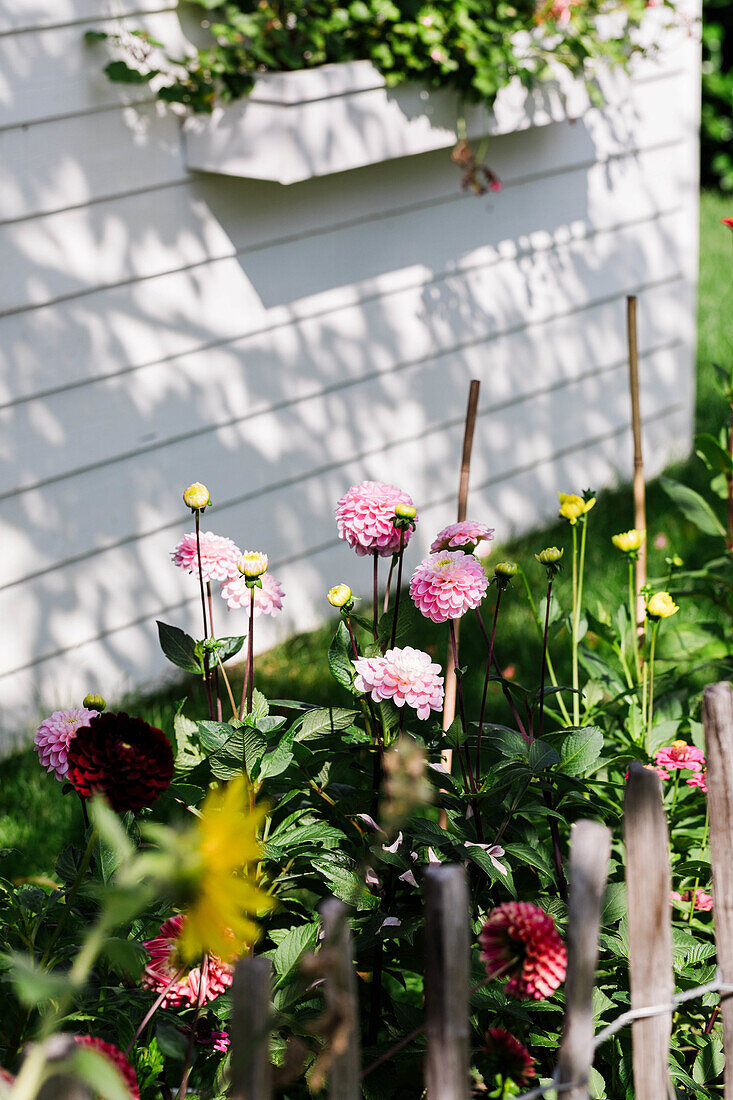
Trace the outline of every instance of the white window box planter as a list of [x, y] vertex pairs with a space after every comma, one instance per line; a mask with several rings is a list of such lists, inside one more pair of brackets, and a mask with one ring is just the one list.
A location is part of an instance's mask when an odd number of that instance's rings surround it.
[[[387, 89], [384, 78], [369, 60], [326, 65], [316, 69], [259, 75], [249, 98], [216, 108], [212, 115], [188, 117], [184, 125], [185, 156], [188, 169], [288, 184], [354, 169], [379, 162], [451, 147], [457, 140], [457, 119], [461, 109], [456, 93], [448, 90], [429, 92], [414, 83]], [[465, 107], [467, 136], [501, 135], [581, 116], [590, 105], [584, 84], [566, 77], [528, 93], [517, 80], [500, 91], [492, 111], [478, 104]], [[609, 99], [623, 94], [629, 80], [620, 71], [604, 79], [604, 92]]]

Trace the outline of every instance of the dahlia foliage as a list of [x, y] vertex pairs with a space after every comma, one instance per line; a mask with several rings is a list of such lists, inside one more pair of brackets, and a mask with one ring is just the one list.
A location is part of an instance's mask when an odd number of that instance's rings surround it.
[[[323, 612], [337, 619], [327, 655], [304, 648], [303, 677], [327, 668], [336, 680], [331, 706], [298, 699], [292, 686], [270, 704], [262, 692], [265, 668], [258, 656], [272, 619], [313, 596], [290, 566], [292, 548], [276, 545], [251, 548], [245, 523], [229, 537], [203, 528], [216, 513], [208, 488], [197, 481], [183, 492], [182, 524], [193, 525], [170, 554], [189, 628], [158, 622], [162, 650], [185, 679], [175, 707], [137, 714], [106, 705], [96, 693], [41, 720], [34, 743], [51, 796], [65, 799], [70, 841], [42, 874], [7, 873], [0, 899], [6, 933], [0, 980], [6, 1008], [0, 1024], [0, 1098], [11, 1081], [24, 1099], [43, 1075], [41, 1032], [62, 1031], [77, 1054], [73, 1069], [101, 1096], [111, 1066], [131, 1097], [225, 1100], [231, 1052], [243, 1038], [231, 1028], [232, 994], [242, 958], [267, 957], [274, 976], [270, 1050], [281, 1095], [300, 1100], [316, 1096], [343, 1034], [323, 996], [334, 963], [323, 943], [320, 906], [334, 894], [348, 905], [361, 1017], [356, 1021], [365, 1054], [365, 1096], [419, 1098], [423, 1090], [424, 949], [422, 887], [427, 868], [450, 862], [466, 869], [473, 991], [469, 1027], [472, 1095], [506, 1099], [552, 1079], [561, 1034], [567, 961], [569, 847], [573, 822], [588, 815], [607, 823], [615, 838], [602, 923], [594, 1009], [599, 1029], [629, 1003], [622, 830], [625, 785], [645, 766], [670, 818], [673, 886], [667, 913], [674, 926], [676, 972], [688, 988], [714, 974], [714, 896], [709, 868], [706, 764], [699, 710], [701, 661], [712, 661], [710, 680], [730, 667], [725, 633], [687, 627], [687, 594], [704, 573], [686, 577], [670, 557], [662, 570], [654, 531], [623, 530], [601, 546], [629, 576], [629, 597], [614, 609], [588, 597], [587, 549], [604, 502], [591, 491], [560, 493], [558, 545], [534, 548], [524, 562], [493, 559], [491, 515], [430, 529], [403, 488], [368, 479], [344, 491], [334, 510], [345, 575], [329, 577], [321, 595]], [[707, 1002], [688, 1001], [674, 1014], [673, 1065], [706, 1097], [715, 1095], [721, 1024]], [[628, 1029], [597, 1051], [592, 1087], [597, 1097], [631, 1100], [631, 1054]], [[649, 555], [645, 631], [639, 632], [634, 570], [643, 546]], [[525, 623], [522, 653], [509, 653], [507, 618]], [[727, 599], [719, 560], [709, 598]]]

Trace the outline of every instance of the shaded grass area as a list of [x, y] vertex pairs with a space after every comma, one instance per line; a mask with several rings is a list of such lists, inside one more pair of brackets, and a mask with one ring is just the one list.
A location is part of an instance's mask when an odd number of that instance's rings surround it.
[[[12, 876], [48, 874], [58, 851], [82, 832], [81, 810], [75, 794], [62, 794], [62, 785], [42, 771], [32, 749], [0, 762], [0, 847], [18, 849], [5, 863], [4, 873]], [[699, 335], [696, 416], [697, 430], [717, 433], [725, 415], [725, 404], [715, 386], [714, 361], [729, 366], [733, 357], [733, 327], [727, 322], [733, 302], [733, 286], [729, 277], [733, 255], [733, 234], [720, 226], [720, 218], [731, 213], [731, 202], [716, 194], [704, 194], [701, 206], [701, 249], [698, 330]], [[333, 623], [311, 633], [296, 636], [257, 659], [255, 684], [271, 699], [301, 698], [317, 704], [348, 705], [349, 698], [331, 677], [326, 659]], [[597, 602], [616, 604], [625, 598], [626, 566], [622, 556], [611, 549], [610, 535], [634, 525], [630, 489], [625, 487], [601, 493], [590, 520], [587, 565], [586, 598], [591, 611]], [[678, 553], [688, 567], [699, 566], [720, 549], [715, 540], [703, 538], [671, 505], [657, 481], [648, 487], [649, 577], [664, 580], [667, 570], [664, 558]], [[539, 679], [540, 642], [521, 582], [516, 581], [503, 599], [495, 650], [506, 675], [533, 688]], [[206, 703], [201, 683], [189, 678], [150, 697], [122, 700], [122, 707], [169, 731], [182, 700], [188, 715], [205, 715]], [[522, 562], [537, 602], [544, 594], [544, 571], [533, 555], [548, 544], [565, 548], [566, 559], [570, 552], [570, 527], [559, 523], [493, 549], [489, 562], [507, 558]], [[478, 708], [483, 680], [485, 649], [476, 621], [469, 616], [462, 627], [461, 663], [469, 666], [464, 682], [469, 710]], [[447, 654], [446, 630], [423, 619], [408, 641], [444, 661]], [[667, 472], [707, 495], [708, 475], [701, 463], [694, 457]], [[510, 718], [498, 687], [492, 687], [488, 712], [489, 720], [505, 722]], [[569, 681], [567, 648], [560, 637], [554, 655], [562, 683]], [[570, 606], [570, 571], [563, 572], [554, 590], [564, 609]], [[685, 605], [687, 618], [706, 618], [707, 608]], [[233, 670], [235, 699], [241, 690], [241, 672]], [[366, 562], [363, 590], [370, 587], [369, 566]], [[494, 596], [488, 598], [484, 615], [492, 615]], [[589, 486], [571, 485], [566, 490], [576, 493]], [[661, 535], [666, 541], [662, 548], [654, 545]]]

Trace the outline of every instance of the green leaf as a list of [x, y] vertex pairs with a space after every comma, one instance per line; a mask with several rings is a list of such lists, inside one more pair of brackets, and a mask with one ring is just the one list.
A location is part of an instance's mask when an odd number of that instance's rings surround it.
[[682, 512], [686, 518], [702, 532], [707, 535], [725, 537], [726, 533], [722, 524], [707, 501], [699, 494], [689, 487], [666, 477], [660, 477], [660, 483], [663, 489]]
[[324, 861], [315, 861], [314, 865], [326, 879], [335, 896], [358, 911], [374, 909], [379, 907], [380, 899], [371, 893], [356, 873], [342, 866]]
[[201, 747], [208, 754], [215, 753], [225, 745], [236, 731], [234, 727], [228, 723], [219, 722], [210, 720], [201, 720], [197, 725]]
[[345, 729], [354, 722], [359, 712], [353, 710], [338, 708], [317, 708], [306, 713], [301, 721], [297, 734], [297, 740], [304, 740], [316, 737], [324, 733], [330, 733]]
[[346, 846], [346, 838], [341, 830], [323, 821], [319, 821], [282, 831], [275, 831], [270, 838], [276, 845], [287, 850], [299, 846], [311, 846], [317, 848], [321, 847], [325, 848]]
[[603, 746], [603, 735], [601, 729], [596, 726], [589, 726], [569, 732], [563, 739], [560, 748], [560, 762], [556, 770], [570, 776], [581, 776], [589, 770], [598, 758]]
[[235, 636], [217, 639], [218, 644], [217, 651], [220, 660], [223, 663], [230, 658], [240, 652], [246, 639], [246, 635], [241, 636]]
[[297, 967], [305, 954], [314, 950], [318, 941], [320, 926], [319, 922], [298, 926], [289, 930], [279, 943], [272, 956], [272, 962], [278, 977], [277, 985], [282, 985], [285, 980]]
[[560, 761], [560, 757], [554, 748], [545, 742], [536, 739], [529, 747], [529, 766], [533, 772], [540, 772], [546, 768], [555, 766]]
[[203, 674], [202, 664], [196, 653], [196, 644], [195, 640], [179, 628], [157, 621], [159, 639], [162, 651], [169, 661], [185, 671], [197, 674]]
[[176, 768], [179, 773], [190, 771], [200, 763], [204, 758], [193, 736], [198, 733], [198, 724], [179, 712], [174, 716], [175, 754], [175, 760]]
[[264, 756], [260, 765], [259, 779], [271, 779], [283, 773], [290, 765], [294, 758], [292, 748], [295, 734], [295, 730], [291, 729], [281, 740], [274, 751]]
[[137, 69], [132, 68], [125, 62], [120, 60], [110, 62], [105, 66], [104, 71], [111, 81], [116, 82], [130, 84], [144, 84], [149, 82], [153, 77], [157, 75], [159, 70], [151, 70], [144, 73]]
[[460, 717], [456, 717], [452, 722], [449, 728], [445, 731], [444, 736], [446, 744], [451, 748], [456, 749], [463, 745], [467, 739], [467, 734], [463, 729]]
[[697, 1054], [693, 1067], [692, 1076], [695, 1082], [701, 1085], [712, 1085], [723, 1071], [725, 1064], [725, 1057], [723, 1047], [723, 1040], [721, 1036], [716, 1034], [707, 1036], [704, 1045]]
[[553, 868], [548, 857], [542, 848], [523, 843], [507, 844], [505, 850], [513, 859], [529, 865], [549, 876], [552, 877], [553, 873]]
[[126, 976], [132, 979], [138, 980], [145, 963], [148, 959], [147, 953], [142, 946], [134, 941], [120, 937], [108, 937], [105, 941], [101, 954], [114, 968], [120, 971]]
[[89, 801], [89, 810], [91, 819], [98, 831], [100, 840], [111, 854], [116, 867], [133, 856], [134, 846], [129, 838], [121, 820], [108, 805], [102, 796], [96, 795]]
[[25, 1007], [35, 1007], [62, 995], [70, 989], [69, 979], [67, 974], [56, 971], [49, 971], [40, 968], [31, 957], [17, 953], [7, 956], [11, 962], [10, 976], [15, 986], [18, 998]]
[[328, 662], [333, 677], [348, 691], [355, 694], [353, 684], [355, 674], [350, 652], [350, 640], [345, 622], [340, 621], [328, 651]]
[[256, 721], [269, 716], [269, 704], [267, 699], [263, 693], [254, 687], [252, 697], [252, 709], [250, 714]]
[[729, 454], [711, 434], [703, 433], [695, 436], [696, 453], [711, 469], [725, 474], [733, 472], [733, 460]]
[[86, 45], [93, 45], [107, 40], [109, 36], [106, 32], [104, 32], [93, 30], [88, 30], [83, 37]]

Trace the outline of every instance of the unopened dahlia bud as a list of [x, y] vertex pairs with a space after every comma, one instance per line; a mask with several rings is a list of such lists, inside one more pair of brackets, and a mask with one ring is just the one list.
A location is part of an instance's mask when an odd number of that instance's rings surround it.
[[563, 555], [565, 549], [559, 549], [554, 546], [545, 549], [535, 556], [538, 561], [544, 565], [553, 565], [559, 562]]
[[267, 571], [269, 562], [268, 557], [265, 553], [254, 551], [246, 551], [237, 559], [237, 570], [244, 576], [249, 579], [255, 579], [259, 577]]
[[101, 695], [90, 693], [85, 696], [82, 705], [85, 708], [94, 710], [101, 712], [105, 710], [106, 706], [106, 702]]
[[516, 563], [507, 561], [498, 562], [494, 567], [494, 571], [495, 575], [508, 578], [512, 578], [517, 573], [518, 567]]
[[193, 511], [203, 511], [206, 507], [211, 505], [210, 495], [206, 486], [197, 482], [190, 485], [183, 493], [183, 502]]
[[385, 754], [383, 762], [384, 772], [380, 819], [380, 824], [388, 833], [396, 831], [400, 824], [419, 806], [428, 803], [432, 800], [432, 789], [425, 776], [425, 771], [427, 760], [424, 749], [412, 738], [403, 735]]
[[398, 518], [409, 519], [415, 519], [418, 510], [412, 505], [401, 503], [395, 507], [395, 514]]
[[631, 529], [612, 536], [611, 541], [616, 548], [625, 553], [636, 556], [646, 538], [646, 529]]
[[327, 594], [328, 602], [335, 608], [342, 609], [348, 606], [352, 601], [352, 593], [350, 587], [345, 584], [338, 584], [330, 589]]

